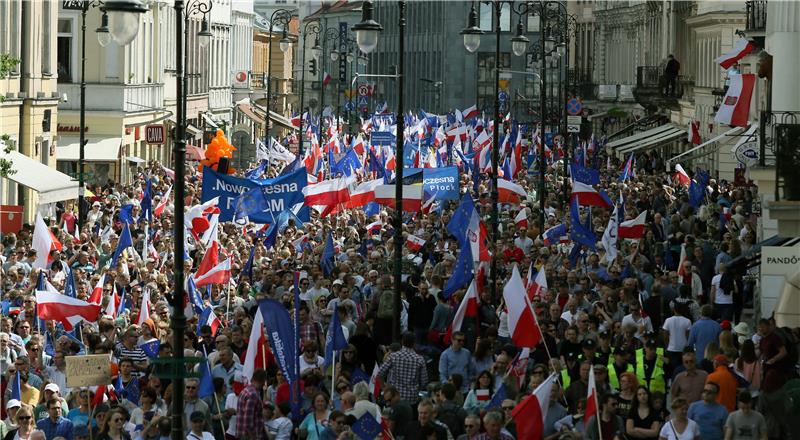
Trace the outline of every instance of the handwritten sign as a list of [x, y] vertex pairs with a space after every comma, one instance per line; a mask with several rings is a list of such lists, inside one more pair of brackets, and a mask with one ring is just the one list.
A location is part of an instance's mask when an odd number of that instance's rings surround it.
[[110, 384], [110, 363], [108, 354], [100, 354], [98, 355], [68, 356], [65, 358], [66, 364], [66, 372], [67, 386], [72, 388], [76, 387], [93, 386], [106, 384]]

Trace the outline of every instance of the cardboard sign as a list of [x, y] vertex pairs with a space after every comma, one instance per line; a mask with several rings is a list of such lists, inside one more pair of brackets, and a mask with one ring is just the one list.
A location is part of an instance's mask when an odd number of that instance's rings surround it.
[[97, 354], [99, 355], [65, 356], [66, 366], [66, 376], [67, 386], [71, 388], [101, 385], [110, 383], [110, 362], [108, 354]]

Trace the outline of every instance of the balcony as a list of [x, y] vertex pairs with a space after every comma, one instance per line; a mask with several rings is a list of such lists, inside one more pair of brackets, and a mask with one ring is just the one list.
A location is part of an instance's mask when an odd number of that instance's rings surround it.
[[749, 36], [756, 37], [759, 32], [762, 36], [765, 31], [767, 20], [767, 0], [748, 0], [746, 3], [746, 27], [745, 31]]
[[662, 68], [658, 66], [637, 66], [636, 86], [632, 92], [637, 102], [648, 110], [654, 111], [664, 107], [678, 109], [678, 100], [682, 97], [685, 80], [682, 76], [678, 76], [675, 82], [675, 91], [670, 95], [664, 95], [667, 85], [667, 81], [662, 72]]
[[591, 100], [596, 99], [596, 84], [593, 83], [592, 75], [592, 71], [588, 69], [573, 68], [568, 70], [568, 83], [571, 87], [570, 92], [575, 94], [585, 100]]
[[[86, 88], [86, 109], [90, 111], [120, 111], [128, 113], [134, 113], [148, 110], [164, 108], [164, 88], [162, 84], [121, 85], [117, 83], [105, 84], [90, 83]], [[68, 102], [59, 102], [58, 109], [62, 111], [67, 110], [80, 111], [80, 83], [58, 83], [58, 95], [67, 94]]]
[[760, 144], [759, 161], [759, 166], [766, 166], [775, 165], [775, 200], [781, 200], [800, 201], [800, 174], [796, 173], [800, 166], [800, 111], [776, 111], [770, 112], [762, 111], [761, 116], [761, 121], [759, 137]]

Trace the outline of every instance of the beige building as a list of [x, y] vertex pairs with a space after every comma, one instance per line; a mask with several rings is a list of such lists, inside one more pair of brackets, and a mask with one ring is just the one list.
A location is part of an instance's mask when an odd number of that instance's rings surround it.
[[5, 79], [0, 80], [0, 95], [4, 98], [0, 104], [0, 134], [9, 136], [10, 153], [0, 152], [0, 156], [13, 162], [14, 174], [0, 180], [0, 205], [22, 205], [24, 221], [32, 221], [38, 205], [76, 198], [78, 193], [76, 182], [71, 182], [70, 178], [56, 171], [56, 154], [59, 92], [57, 88], [57, 34], [50, 31], [55, 28], [58, 18], [58, 2], [39, 0], [13, 0], [0, 2], [0, 53], [10, 56], [20, 61]]

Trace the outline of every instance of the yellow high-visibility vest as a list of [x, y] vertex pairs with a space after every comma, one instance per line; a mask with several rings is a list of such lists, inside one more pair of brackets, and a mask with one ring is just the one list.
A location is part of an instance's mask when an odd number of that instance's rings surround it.
[[651, 393], [656, 392], [666, 393], [666, 388], [663, 367], [663, 349], [658, 347], [656, 361], [649, 383], [648, 382], [645, 376], [644, 369], [644, 349], [638, 349], [636, 352], [636, 374], [640, 384], [646, 386]]

